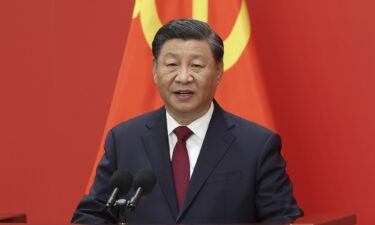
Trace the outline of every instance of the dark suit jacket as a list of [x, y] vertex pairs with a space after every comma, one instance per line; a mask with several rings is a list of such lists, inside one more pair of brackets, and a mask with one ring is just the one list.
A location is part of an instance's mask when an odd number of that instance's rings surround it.
[[[280, 153], [281, 145], [279, 136], [265, 128], [226, 112], [215, 102], [215, 109], [198, 159], [190, 181], [188, 189], [182, 208], [178, 210], [171, 169], [165, 112], [164, 108], [154, 111], [118, 125], [109, 132], [105, 145], [105, 153], [97, 169], [94, 183], [89, 194], [82, 199], [72, 219], [72, 223], [116, 223], [116, 220], [105, 210], [105, 203], [111, 192], [108, 187], [111, 176], [118, 169], [126, 170], [133, 174], [142, 169], [152, 170], [157, 175], [157, 183], [151, 193], [143, 197], [134, 212], [128, 214], [127, 223], [159, 224], [190, 223], [245, 223], [283, 221], [290, 221], [304, 214], [297, 205], [292, 192], [292, 185], [285, 170], [285, 162]], [[133, 193], [126, 195], [127, 200]]]

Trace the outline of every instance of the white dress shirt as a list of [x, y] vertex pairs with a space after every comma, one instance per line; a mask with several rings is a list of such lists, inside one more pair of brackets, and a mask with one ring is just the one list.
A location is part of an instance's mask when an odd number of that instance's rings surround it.
[[[190, 167], [190, 177], [191, 177], [199, 155], [211, 118], [214, 110], [214, 106], [212, 102], [211, 103], [210, 108], [205, 114], [188, 125], [186, 126], [194, 133], [186, 140], [186, 145], [188, 152]], [[166, 114], [167, 128], [169, 145], [170, 153], [170, 159], [172, 160], [173, 151], [175, 146], [177, 142], [177, 136], [173, 133], [174, 129], [178, 127], [184, 125], [180, 125], [166, 110]]]

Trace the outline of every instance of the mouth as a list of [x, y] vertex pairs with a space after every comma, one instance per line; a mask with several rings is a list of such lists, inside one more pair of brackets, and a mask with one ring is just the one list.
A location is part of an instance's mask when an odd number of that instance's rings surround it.
[[191, 98], [193, 96], [194, 92], [190, 90], [178, 90], [173, 92], [174, 94], [177, 98], [177, 99], [182, 100], [187, 100]]

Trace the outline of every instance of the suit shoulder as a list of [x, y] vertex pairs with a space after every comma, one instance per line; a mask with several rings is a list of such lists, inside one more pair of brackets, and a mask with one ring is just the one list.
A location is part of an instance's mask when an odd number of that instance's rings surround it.
[[[268, 149], [275, 149], [281, 150], [282, 141], [280, 136], [275, 132], [263, 126], [252, 121], [250, 121], [230, 113], [226, 113], [226, 117], [229, 124], [231, 128], [230, 130], [236, 139], [239, 146], [247, 146], [245, 147], [251, 146], [251, 152], [256, 152], [260, 154], [264, 154], [263, 150]], [[269, 146], [273, 146], [272, 148]]]
[[117, 133], [121, 133], [124, 131], [131, 131], [132, 133], [136, 133], [139, 131], [143, 132], [147, 125], [155, 122], [160, 119], [160, 118], [163, 114], [163, 111], [165, 115], [165, 110], [162, 108], [157, 110], [146, 113], [143, 114], [120, 123], [112, 128], [112, 132]]
[[238, 130], [242, 132], [249, 133], [253, 135], [267, 136], [267, 137], [275, 135], [279, 135], [277, 133], [266, 127], [257, 123], [243, 118], [228, 112], [224, 112], [226, 117], [237, 129]]

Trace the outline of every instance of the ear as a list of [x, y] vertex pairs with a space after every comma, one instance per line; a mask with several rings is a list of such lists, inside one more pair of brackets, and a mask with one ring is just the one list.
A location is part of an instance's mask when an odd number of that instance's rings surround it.
[[216, 73], [217, 83], [219, 83], [222, 77], [223, 73], [223, 60], [222, 60], [218, 63], [216, 63]]
[[157, 83], [157, 75], [156, 71], [157, 67], [157, 63], [156, 60], [153, 60], [153, 78], [155, 83]]

